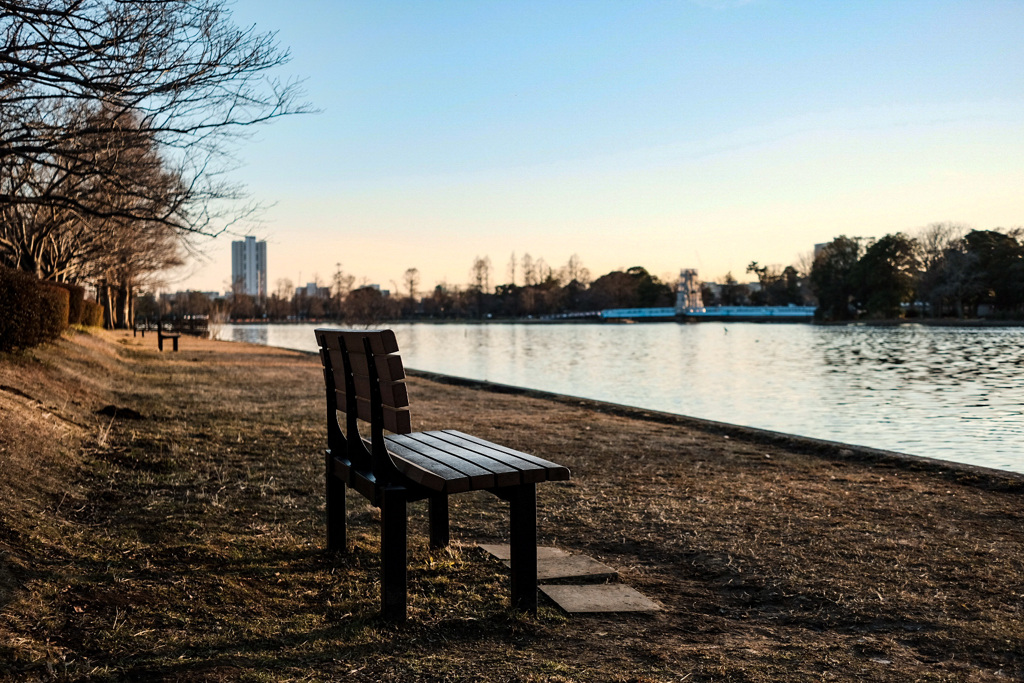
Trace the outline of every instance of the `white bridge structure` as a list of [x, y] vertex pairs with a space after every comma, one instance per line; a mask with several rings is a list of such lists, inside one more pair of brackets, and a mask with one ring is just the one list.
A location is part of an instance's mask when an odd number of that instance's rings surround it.
[[812, 322], [816, 310], [815, 306], [726, 306], [704, 307], [701, 291], [701, 283], [696, 269], [682, 269], [676, 287], [676, 307], [607, 309], [600, 312], [601, 319], [611, 322], [648, 322], [673, 320], [682, 322], [693, 321], [801, 322]]

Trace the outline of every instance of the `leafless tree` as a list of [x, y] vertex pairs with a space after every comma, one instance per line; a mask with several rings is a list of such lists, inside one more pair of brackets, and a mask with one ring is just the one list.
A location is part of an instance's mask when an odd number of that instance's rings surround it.
[[99, 300], [104, 306], [109, 326], [121, 328], [130, 326], [134, 318], [135, 292], [143, 285], [154, 286], [160, 273], [184, 263], [182, 246], [178, 234], [163, 223], [145, 223], [138, 221], [118, 220], [104, 232], [107, 248], [102, 257], [92, 261], [93, 270], [90, 279], [98, 283]]
[[479, 293], [487, 293], [490, 287], [490, 278], [491, 262], [489, 256], [482, 257], [477, 256], [474, 260], [471, 272], [472, 276], [473, 286]]
[[521, 266], [523, 278], [523, 286], [527, 287], [532, 285], [537, 284], [536, 271], [533, 259], [529, 253], [525, 253], [521, 259]]
[[548, 265], [543, 257], [540, 257], [533, 262], [534, 280], [533, 284], [542, 284], [554, 278], [554, 270]]
[[945, 222], [931, 224], [922, 229], [917, 236], [918, 256], [921, 266], [917, 289], [918, 298], [928, 304], [932, 316], [939, 317], [943, 314], [946, 302], [951, 304], [958, 318], [964, 316], [964, 301], [976, 287], [974, 261], [963, 249], [963, 237], [970, 230], [969, 226], [956, 223]]
[[41, 205], [75, 213], [80, 218], [156, 220], [183, 232], [217, 233], [246, 212], [240, 189], [225, 181], [224, 173], [232, 148], [232, 139], [252, 125], [306, 108], [296, 102], [297, 85], [274, 80], [269, 74], [288, 59], [272, 35], [234, 26], [224, 0], [0, 0], [0, 174], [26, 164], [40, 171], [82, 179], [106, 174], [114, 185], [122, 182], [120, 165], [105, 165], [93, 154], [109, 138], [110, 124], [146, 131], [160, 151], [163, 164], [181, 181], [179, 203], [102, 201], [100, 196], [80, 194], [74, 182], [62, 182], [44, 194], [22, 193], [17, 182], [0, 183], [0, 205]]
[[295, 287], [293, 281], [287, 278], [280, 278], [275, 281], [275, 289], [274, 293], [280, 300], [290, 300], [295, 292]]
[[803, 278], [804, 277], [808, 276], [813, 268], [815, 257], [813, 250], [809, 250], [799, 254], [793, 266]]
[[956, 223], [944, 222], [931, 224], [920, 230], [917, 236], [917, 241], [919, 248], [919, 258], [924, 272], [932, 269], [943, 259], [946, 252], [957, 244], [970, 230], [969, 226]]
[[584, 267], [579, 256], [574, 253], [570, 257], [563, 269], [561, 274], [560, 279], [567, 283], [575, 281], [581, 285], [587, 285], [590, 281], [590, 273], [588, 269]]
[[353, 324], [371, 326], [395, 316], [396, 312], [393, 301], [389, 298], [384, 296], [380, 290], [372, 287], [361, 287], [351, 291], [345, 300], [344, 309], [346, 320]]
[[975, 311], [968, 309], [968, 302], [977, 297], [981, 284], [978, 273], [978, 256], [961, 248], [950, 248], [939, 264], [935, 284], [929, 292], [933, 301], [933, 315], [941, 316], [943, 312], [943, 302], [947, 302], [952, 308], [957, 318], [964, 318], [969, 312], [973, 315]]
[[342, 270], [340, 263], [337, 263], [337, 269], [332, 278], [332, 295], [336, 301], [340, 309], [341, 304], [343, 301], [353, 289], [356, 279], [354, 275], [346, 273]]
[[416, 297], [417, 290], [420, 280], [419, 270], [413, 266], [405, 271], [403, 280], [408, 294], [408, 298], [414, 300]]
[[[8, 159], [7, 173], [0, 176], [0, 185], [17, 191], [19, 197], [38, 201], [0, 203], [0, 261], [47, 279], [96, 282], [101, 300], [106, 306], [108, 324], [120, 327], [131, 321], [133, 290], [160, 271], [183, 264], [184, 235], [167, 221], [140, 217], [181, 212], [182, 186], [179, 177], [166, 171], [151, 132], [140, 127], [137, 118], [111, 115], [103, 110], [93, 113], [82, 125], [107, 131], [104, 136], [88, 135], [78, 142], [75, 155], [65, 157], [52, 156], [50, 164], [41, 164], [29, 159]], [[45, 201], [50, 196], [73, 195], [80, 207], [110, 207], [115, 211], [84, 211]]]

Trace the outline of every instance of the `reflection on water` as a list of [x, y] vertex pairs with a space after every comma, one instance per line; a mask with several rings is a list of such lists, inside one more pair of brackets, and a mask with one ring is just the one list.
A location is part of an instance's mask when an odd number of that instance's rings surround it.
[[[218, 335], [218, 339], [233, 341], [275, 346], [282, 346], [286, 348], [300, 348], [295, 346], [271, 342], [270, 328], [278, 328], [278, 326], [260, 325], [225, 325], [223, 330]], [[304, 332], [307, 326], [303, 326]]]
[[[665, 323], [642, 325], [394, 325], [408, 367], [539, 389], [785, 432], [1024, 472], [1024, 330], [1017, 328], [934, 328], [909, 325], [890, 327], [775, 325], [707, 323], [683, 325]], [[315, 351], [312, 325], [228, 326], [221, 333], [221, 338]]]

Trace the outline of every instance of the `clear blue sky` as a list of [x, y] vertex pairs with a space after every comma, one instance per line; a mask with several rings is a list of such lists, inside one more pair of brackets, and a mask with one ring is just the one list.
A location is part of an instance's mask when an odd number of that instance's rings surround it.
[[[528, 253], [557, 268], [575, 252], [594, 275], [641, 264], [659, 276], [673, 276], [681, 267], [696, 267], [706, 280], [731, 272], [742, 280], [749, 261], [786, 266], [836, 234], [876, 236], [948, 220], [988, 228], [1024, 225], [1024, 3], [1004, 1], [845, 2], [758, 0], [436, 2], [240, 0], [234, 7], [235, 23], [275, 32], [294, 57], [280, 75], [305, 78], [308, 100], [322, 112], [278, 121], [262, 129], [242, 149], [236, 177], [261, 201], [274, 204], [252, 233], [268, 241], [269, 281], [329, 279], [337, 264], [360, 280], [390, 287], [409, 266], [420, 269], [423, 290], [440, 281], [465, 285], [474, 256], [490, 256], [494, 283], [507, 281], [509, 255]], [[207, 260], [170, 288], [223, 289], [230, 275], [230, 235], [206, 245]]]

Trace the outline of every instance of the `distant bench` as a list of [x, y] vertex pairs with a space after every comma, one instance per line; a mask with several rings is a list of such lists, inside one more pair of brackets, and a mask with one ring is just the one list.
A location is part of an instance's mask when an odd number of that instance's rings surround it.
[[178, 341], [181, 333], [170, 331], [165, 331], [164, 324], [161, 320], [157, 326], [158, 351], [163, 352], [163, 343], [165, 339], [172, 340], [172, 347], [174, 352], [178, 352]]
[[[163, 343], [165, 339], [172, 341], [172, 348], [174, 352], [178, 352], [178, 340], [181, 334], [175, 331], [165, 330], [163, 320], [157, 322], [156, 326], [158, 345], [158, 351], [163, 352]], [[153, 329], [148, 318], [142, 323], [136, 322], [133, 326], [133, 336], [136, 336], [141, 331], [143, 339], [147, 330]]]
[[[383, 617], [397, 621], [406, 619], [407, 502], [428, 499], [430, 547], [445, 547], [449, 542], [448, 496], [462, 491], [487, 490], [510, 503], [511, 600], [513, 607], [533, 613], [537, 612], [536, 483], [570, 478], [570, 471], [563, 466], [453, 430], [412, 432], [405, 375], [395, 335], [391, 330], [345, 330], [315, 329], [324, 370], [327, 404], [326, 480], [327, 484], [327, 549], [342, 551], [346, 550], [345, 487], [353, 488], [381, 510], [381, 604]], [[358, 435], [359, 421], [369, 422], [370, 441]], [[338, 411], [345, 413], [345, 429], [338, 422]]]
[[143, 339], [147, 331], [158, 331], [158, 350], [163, 351], [163, 340], [167, 339], [173, 341], [173, 350], [178, 351], [178, 338], [183, 335], [188, 335], [203, 338], [209, 337], [209, 316], [205, 315], [172, 316], [170, 323], [159, 317], [155, 322], [146, 317], [140, 320], [136, 319], [133, 325], [133, 336], [138, 336], [140, 332]]

